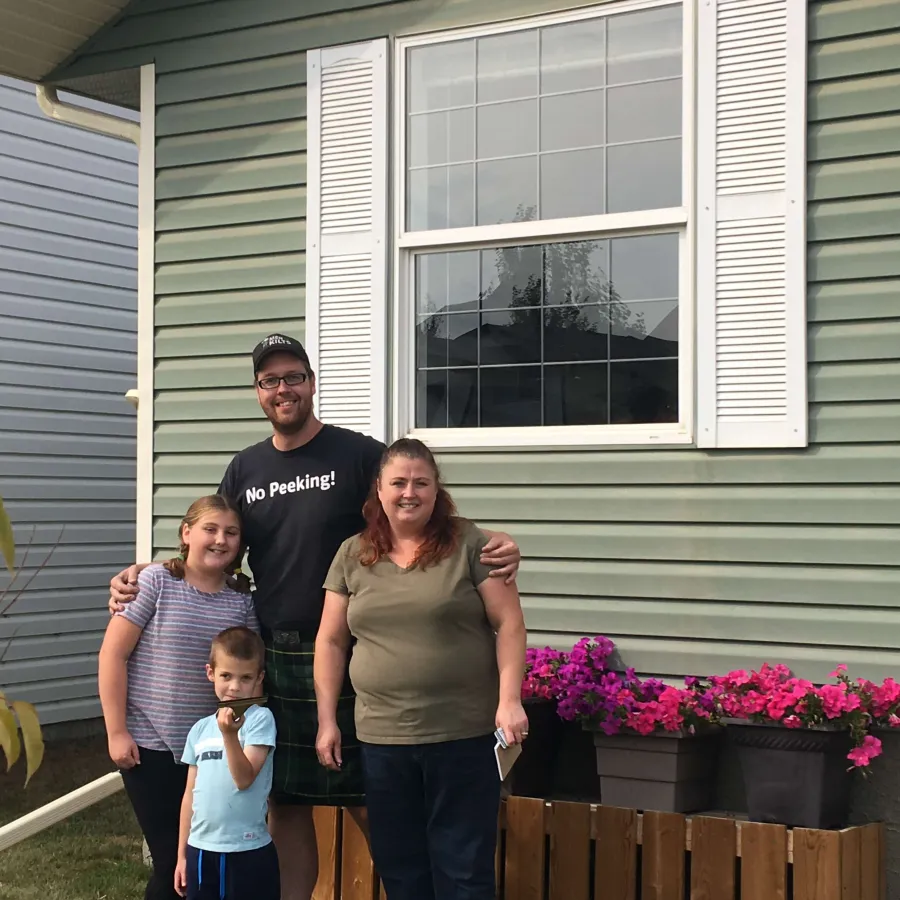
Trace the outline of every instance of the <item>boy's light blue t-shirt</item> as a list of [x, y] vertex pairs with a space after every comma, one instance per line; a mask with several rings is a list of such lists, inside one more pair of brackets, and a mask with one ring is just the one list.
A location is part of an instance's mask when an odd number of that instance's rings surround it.
[[[198, 766], [193, 796], [193, 811], [188, 843], [198, 850], [227, 853], [260, 849], [272, 841], [266, 826], [267, 800], [272, 785], [273, 751], [269, 753], [253, 784], [244, 791], [238, 791], [228, 767], [223, 737], [213, 714], [195, 723], [186, 740], [182, 763]], [[276, 727], [271, 710], [254, 705], [247, 711], [238, 735], [241, 746], [262, 746], [275, 747]]]

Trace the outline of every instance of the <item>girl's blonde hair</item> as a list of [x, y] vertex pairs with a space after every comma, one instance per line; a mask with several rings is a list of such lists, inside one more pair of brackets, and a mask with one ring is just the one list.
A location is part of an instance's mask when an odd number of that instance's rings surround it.
[[[183, 529], [185, 525], [192, 527], [210, 513], [229, 512], [234, 514], [240, 526], [240, 512], [234, 503], [226, 496], [215, 494], [200, 498], [192, 503], [178, 527], [178, 537], [181, 554], [166, 561], [162, 564], [172, 576], [183, 580], [185, 575], [185, 563], [187, 559], [189, 548], [182, 538]], [[249, 577], [239, 571], [245, 550], [243, 540], [241, 540], [236, 556], [226, 569], [226, 586], [241, 593], [251, 593], [251, 584]]]

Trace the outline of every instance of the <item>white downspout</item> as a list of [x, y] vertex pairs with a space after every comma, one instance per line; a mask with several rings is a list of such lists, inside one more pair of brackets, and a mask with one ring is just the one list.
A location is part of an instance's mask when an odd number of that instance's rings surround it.
[[55, 88], [44, 85], [36, 85], [36, 94], [38, 105], [47, 116], [58, 121], [109, 136], [130, 141], [140, 147], [140, 127], [139, 123], [105, 113], [95, 111], [60, 101]]

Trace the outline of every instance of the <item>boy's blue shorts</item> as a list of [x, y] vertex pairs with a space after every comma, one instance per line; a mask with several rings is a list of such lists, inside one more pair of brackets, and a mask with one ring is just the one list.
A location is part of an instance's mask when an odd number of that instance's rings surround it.
[[280, 900], [280, 877], [277, 853], [273, 842], [271, 842], [263, 848], [239, 852], [225, 853], [198, 850], [188, 845], [187, 850], [187, 900]]

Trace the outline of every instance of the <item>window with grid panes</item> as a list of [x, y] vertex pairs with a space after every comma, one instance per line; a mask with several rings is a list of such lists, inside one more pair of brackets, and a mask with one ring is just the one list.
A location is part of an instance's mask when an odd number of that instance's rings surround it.
[[[683, 215], [682, 6], [676, 4], [606, 13], [601, 9], [581, 19], [408, 46], [404, 62], [405, 232], [412, 234], [408, 309], [414, 314], [414, 428], [431, 429], [678, 423], [679, 415], [679, 272]], [[658, 211], [673, 211], [668, 227]]]

